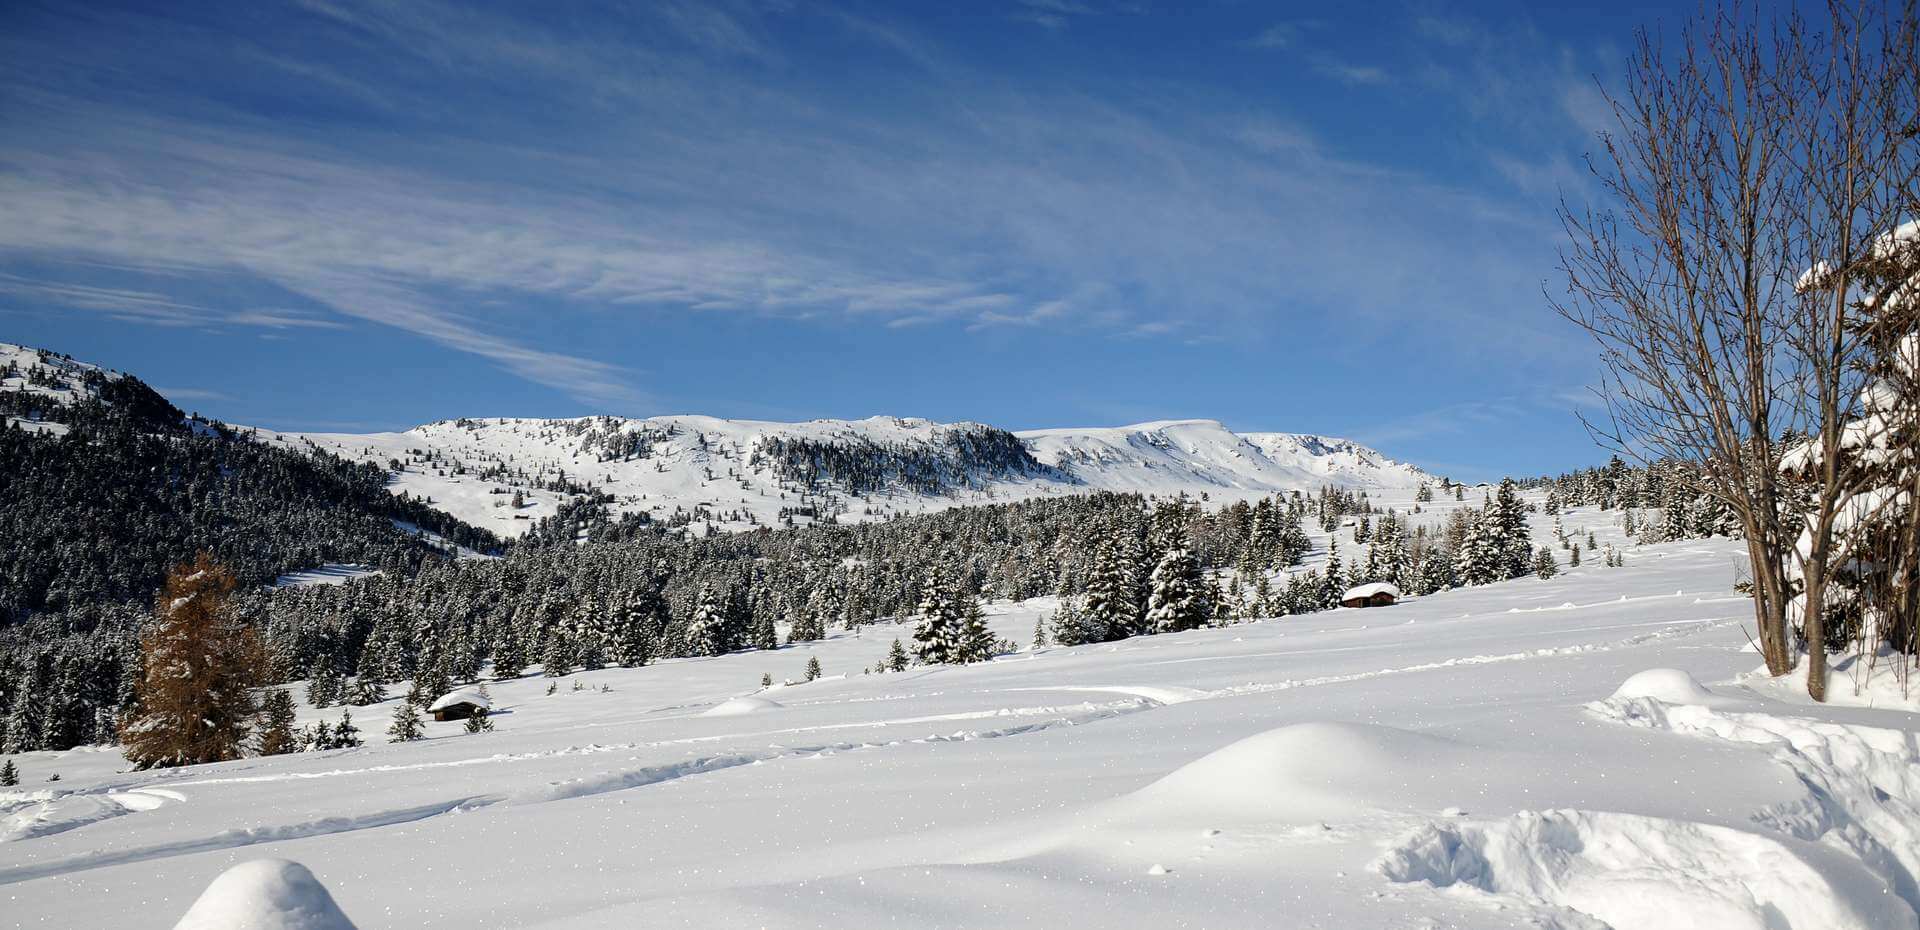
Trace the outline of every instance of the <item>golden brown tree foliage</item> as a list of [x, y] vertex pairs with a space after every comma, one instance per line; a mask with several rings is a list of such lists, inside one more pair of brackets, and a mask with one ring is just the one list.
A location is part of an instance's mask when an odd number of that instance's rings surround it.
[[255, 710], [251, 690], [258, 681], [263, 656], [254, 633], [235, 617], [227, 602], [236, 582], [231, 572], [202, 552], [192, 564], [178, 565], [169, 575], [156, 604], [154, 621], [142, 638], [142, 666], [134, 710], [122, 721], [121, 736], [126, 757], [138, 768], [169, 767], [240, 758]]

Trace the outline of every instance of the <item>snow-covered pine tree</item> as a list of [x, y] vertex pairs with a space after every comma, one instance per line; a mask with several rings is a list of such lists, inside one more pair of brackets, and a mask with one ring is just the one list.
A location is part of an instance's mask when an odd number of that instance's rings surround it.
[[1213, 612], [1208, 602], [1206, 586], [1197, 562], [1183, 545], [1169, 550], [1156, 567], [1151, 579], [1151, 590], [1147, 622], [1152, 632], [1173, 632], [1194, 629], [1207, 625]]
[[1537, 551], [1532, 563], [1532, 572], [1541, 579], [1549, 579], [1558, 574], [1559, 568], [1551, 547], [1542, 546]]
[[688, 623], [687, 636], [689, 650], [693, 655], [714, 656], [722, 655], [731, 650], [732, 645], [727, 638], [731, 623], [723, 605], [724, 598], [718, 596], [708, 587], [702, 586], [693, 613]]
[[235, 616], [228, 601], [237, 583], [231, 573], [202, 552], [192, 564], [178, 565], [169, 575], [156, 603], [155, 620], [140, 641], [143, 672], [137, 686], [135, 708], [119, 729], [126, 757], [136, 768], [178, 766], [239, 758], [256, 712], [251, 691], [263, 671], [264, 657], [252, 630]]
[[1132, 633], [1136, 620], [1135, 603], [1130, 572], [1117, 545], [1107, 540], [1096, 551], [1093, 570], [1087, 581], [1084, 600], [1080, 609], [1083, 638], [1069, 639], [1069, 630], [1061, 630], [1063, 643], [1107, 641], [1124, 638]]
[[296, 712], [290, 693], [283, 689], [275, 688], [267, 691], [262, 701], [261, 720], [256, 733], [258, 753], [267, 756], [290, 753], [298, 750], [295, 731]]
[[478, 707], [467, 720], [465, 726], [465, 732], [472, 734], [490, 732], [494, 729], [491, 719], [491, 711], [485, 707]]
[[804, 680], [810, 682], [819, 679], [822, 675], [822, 667], [817, 656], [813, 656], [809, 658], [804, 670]]
[[413, 705], [405, 701], [397, 703], [391, 724], [387, 731], [390, 742], [402, 742], [420, 740], [424, 735], [421, 715]]
[[353, 725], [350, 710], [343, 710], [341, 721], [333, 730], [333, 744], [331, 748], [354, 748], [362, 745], [357, 726]]
[[19, 777], [18, 770], [13, 760], [9, 758], [0, 764], [0, 787], [13, 787], [19, 785]]
[[336, 670], [330, 656], [322, 655], [316, 659], [311, 667], [306, 694], [307, 703], [317, 708], [329, 707], [341, 701], [344, 690], [344, 681]]
[[1482, 585], [1510, 577], [1506, 546], [1497, 525], [1489, 513], [1483, 513], [1470, 522], [1461, 544], [1455, 555], [1454, 574], [1461, 585]]
[[1517, 577], [1530, 571], [1534, 552], [1526, 516], [1525, 505], [1520, 499], [1517, 486], [1512, 478], [1503, 478], [1487, 513], [1497, 538], [1505, 553], [1505, 574], [1501, 577]]
[[884, 664], [886, 670], [894, 672], [906, 671], [910, 664], [910, 658], [901, 641], [896, 637], [891, 643]]

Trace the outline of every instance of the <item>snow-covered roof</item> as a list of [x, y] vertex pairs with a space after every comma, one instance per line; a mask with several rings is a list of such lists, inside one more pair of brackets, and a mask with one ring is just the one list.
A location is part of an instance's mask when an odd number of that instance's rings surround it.
[[1385, 582], [1375, 582], [1349, 588], [1341, 597], [1342, 601], [1358, 598], [1369, 598], [1382, 593], [1389, 594], [1397, 600], [1402, 596], [1401, 590], [1391, 583]]
[[433, 702], [428, 708], [429, 712], [441, 710], [462, 703], [472, 704], [476, 706], [491, 709], [490, 699], [478, 690], [471, 688], [463, 688], [444, 695]]

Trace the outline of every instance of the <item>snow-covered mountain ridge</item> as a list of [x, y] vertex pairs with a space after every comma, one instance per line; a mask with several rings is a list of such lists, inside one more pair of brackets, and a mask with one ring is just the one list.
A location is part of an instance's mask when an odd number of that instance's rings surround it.
[[1122, 427], [1010, 432], [980, 423], [889, 417], [792, 423], [678, 415], [638, 419], [600, 416], [572, 419], [462, 419], [432, 423], [398, 433], [342, 434], [258, 433], [263, 439], [395, 466], [394, 490], [426, 498], [463, 521], [516, 536], [571, 497], [593, 491], [609, 494], [614, 512], [646, 512], [659, 521], [736, 529], [818, 519], [862, 520], [960, 505], [1103, 491], [1232, 499], [1336, 485], [1352, 488], [1412, 488], [1432, 478], [1423, 471], [1348, 440], [1290, 433], [1236, 433], [1214, 420], [1161, 421]]

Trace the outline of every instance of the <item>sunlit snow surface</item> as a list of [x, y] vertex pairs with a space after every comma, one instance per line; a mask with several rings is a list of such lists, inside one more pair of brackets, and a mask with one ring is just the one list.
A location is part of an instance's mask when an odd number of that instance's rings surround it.
[[[111, 751], [23, 754], [21, 788], [1, 789], [0, 926], [170, 927], [221, 872], [247, 859], [278, 858], [305, 864], [360, 927], [1616, 927], [1912, 927], [1920, 843], [1915, 715], [1902, 709], [1811, 706], [1788, 691], [1735, 680], [1759, 664], [1746, 645], [1750, 603], [1731, 593], [1739, 546], [1715, 540], [1629, 549], [1627, 567], [1581, 569], [1374, 607], [1085, 647], [1028, 651], [979, 666], [865, 675], [906, 629], [889, 625], [782, 650], [491, 684], [495, 731], [468, 736], [460, 723], [429, 723], [425, 743], [379, 743], [394, 703], [353, 710], [365, 748], [132, 774]], [[991, 607], [995, 632], [1025, 643], [1044, 601]], [[1572, 513], [1562, 519], [1617, 541], [1616, 514]], [[761, 674], [798, 682], [810, 656], [820, 659], [825, 679], [760, 691]]]

